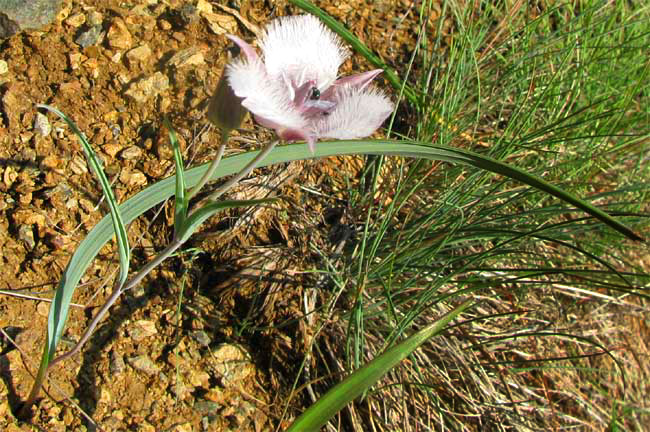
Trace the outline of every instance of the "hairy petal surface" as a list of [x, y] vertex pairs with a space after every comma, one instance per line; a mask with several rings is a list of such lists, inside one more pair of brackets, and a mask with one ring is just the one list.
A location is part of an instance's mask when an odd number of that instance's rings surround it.
[[283, 75], [288, 76], [294, 85], [300, 85], [310, 79], [315, 80], [318, 88], [322, 90], [328, 87], [336, 80], [338, 69], [343, 62], [349, 55], [348, 49], [344, 47], [337, 35], [323, 25], [319, 19], [311, 15], [301, 15], [280, 18], [271, 22], [267, 28], [260, 44], [264, 55], [264, 60], [267, 72], [272, 78], [276, 79]]
[[317, 135], [321, 137], [339, 139], [355, 139], [368, 136], [378, 129], [393, 110], [393, 105], [384, 93], [373, 88], [364, 89], [347, 86], [338, 90], [335, 96], [337, 103], [336, 108], [328, 115], [322, 117], [315, 127]]
[[237, 96], [243, 99], [242, 105], [254, 114], [258, 121], [268, 127], [298, 130], [306, 129], [309, 123], [294, 106], [283, 83], [269, 78], [262, 63], [258, 60], [252, 61], [237, 59], [228, 65], [226, 71], [229, 83]]

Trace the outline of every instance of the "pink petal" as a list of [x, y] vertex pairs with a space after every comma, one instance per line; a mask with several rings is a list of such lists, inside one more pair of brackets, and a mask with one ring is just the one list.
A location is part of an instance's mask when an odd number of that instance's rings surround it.
[[312, 15], [305, 14], [278, 18], [270, 22], [259, 44], [264, 56], [265, 67], [270, 76], [277, 77], [283, 74], [288, 74], [294, 83], [301, 84], [307, 79], [315, 80], [318, 88], [324, 89], [330, 86], [336, 79], [339, 67], [349, 55], [349, 51], [343, 44], [339, 37], [322, 23], [319, 19]]
[[283, 124], [261, 116], [259, 115], [254, 115], [255, 120], [261, 125], [268, 128], [275, 130], [278, 137], [288, 142], [295, 141], [301, 141], [305, 140], [308, 141], [312, 135], [305, 129], [287, 127]]
[[335, 81], [334, 85], [339, 86], [347, 85], [353, 87], [357, 88], [361, 90], [365, 88], [374, 78], [383, 72], [383, 69], [376, 69], [370, 71], [349, 76], [341, 78]]
[[368, 136], [378, 129], [393, 110], [393, 106], [389, 99], [380, 91], [373, 89], [362, 89], [350, 87], [345, 87], [337, 93], [338, 104], [330, 114], [321, 118], [314, 126], [318, 137], [323, 137], [339, 139], [356, 139]]
[[258, 59], [258, 55], [254, 48], [246, 42], [238, 37], [230, 34], [226, 34], [226, 37], [235, 43], [241, 50], [245, 55], [248, 61], [252, 62]]
[[315, 87], [316, 83], [314, 80], [307, 80], [304, 84], [297, 88], [295, 90], [294, 104], [299, 108], [305, 103], [310, 96], [313, 88]]
[[257, 117], [267, 120], [273, 124], [266, 127], [293, 129], [305, 129], [308, 125], [307, 121], [299, 110], [295, 108], [284, 83], [269, 78], [260, 60], [248, 61], [242, 57], [234, 60], [227, 66], [226, 71], [229, 83], [236, 95], [243, 99], [242, 105]]
[[382, 69], [376, 69], [370, 71], [341, 78], [334, 82], [332, 86], [322, 93], [321, 97], [324, 99], [330, 99], [335, 97], [337, 90], [344, 86], [348, 86], [362, 90], [369, 85], [371, 81], [383, 71]]

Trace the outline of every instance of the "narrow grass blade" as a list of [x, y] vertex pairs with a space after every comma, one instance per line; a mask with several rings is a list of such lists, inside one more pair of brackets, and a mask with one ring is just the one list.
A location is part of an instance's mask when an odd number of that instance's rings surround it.
[[373, 65], [384, 70], [385, 77], [395, 89], [400, 90], [404, 87], [404, 93], [410, 103], [416, 103], [417, 99], [414, 91], [409, 87], [404, 85], [393, 69], [392, 69], [378, 56], [374, 53], [350, 31], [336, 19], [332, 17], [319, 7], [307, 0], [288, 0], [293, 4], [317, 17], [326, 25], [352, 46], [354, 50], [365, 57]]
[[[118, 204], [100, 162], [91, 146], [84, 135], [78, 128], [75, 123], [59, 110], [51, 106], [38, 104], [38, 107], [51, 111], [65, 121], [78, 138], [83, 148], [89, 164], [92, 170], [99, 180], [105, 198], [110, 210], [110, 219], [112, 223], [112, 230], [117, 240], [120, 268], [118, 283], [122, 285], [126, 280], [128, 275], [130, 258], [130, 251], [125, 223], [122, 218]], [[64, 330], [72, 297], [76, 284], [68, 284], [65, 274], [60, 283], [50, 308], [48, 323], [48, 336], [47, 347], [44, 354], [49, 362], [54, 354], [58, 343]]]
[[385, 352], [364, 366], [358, 369], [345, 379], [330, 390], [314, 404], [307, 409], [289, 428], [286, 432], [309, 431], [316, 431], [340, 410], [372, 386], [389, 371], [427, 340], [442, 331], [448, 323], [453, 320], [471, 305], [471, 302], [466, 302], [439, 320], [419, 331]]
[[179, 232], [184, 225], [187, 214], [188, 205], [188, 201], [186, 197], [186, 190], [184, 168], [183, 160], [180, 147], [176, 133], [167, 117], [164, 117], [164, 125], [168, 130], [171, 146], [172, 144], [175, 165], [176, 179], [175, 190], [174, 233], [177, 238], [179, 236]]
[[226, 209], [242, 207], [246, 207], [273, 202], [276, 200], [274, 199], [260, 199], [256, 200], [226, 201], [213, 202], [205, 205], [198, 209], [186, 219], [184, 224], [179, 231], [177, 237], [181, 242], [187, 241], [192, 234], [197, 230], [200, 225], [213, 215], [218, 212]]

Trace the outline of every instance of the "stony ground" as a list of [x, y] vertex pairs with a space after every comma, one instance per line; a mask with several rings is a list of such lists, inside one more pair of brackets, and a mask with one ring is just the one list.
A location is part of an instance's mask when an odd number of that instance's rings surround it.
[[[345, 163], [347, 175], [355, 176], [355, 162], [333, 160], [322, 163], [297, 163], [262, 172], [237, 191], [239, 197], [266, 196], [269, 191], [254, 184], [272, 184], [273, 192], [290, 198], [281, 207], [235, 214], [206, 228], [192, 243], [193, 250], [170, 262], [117, 305], [82, 354], [55, 369], [30, 424], [18, 424], [12, 414], [31, 386], [43, 343], [49, 303], [6, 295], [0, 295], [0, 325], [21, 349], [3, 339], [0, 361], [0, 430], [82, 430], [94, 428], [93, 422], [106, 430], [270, 430], [288, 423], [307, 402], [289, 397], [301, 351], [301, 329], [294, 323], [279, 330], [250, 331], [290, 320], [302, 311], [299, 302], [304, 282], [315, 282], [304, 271], [313, 267], [318, 259], [308, 245], [311, 241], [329, 248], [325, 210], [337, 205], [337, 191], [343, 190], [341, 164]], [[36, 103], [52, 104], [76, 121], [98, 151], [120, 202], [172, 173], [171, 152], [160, 114], [167, 113], [178, 130], [187, 161], [206, 161], [216, 148], [218, 133], [207, 128], [203, 112], [229, 55], [225, 32], [239, 35], [250, 41], [271, 18], [298, 12], [283, 1], [235, 2], [160, 0], [77, 0], [65, 2], [53, 23], [41, 29], [20, 33], [0, 42], [0, 289], [25, 296], [48, 298], [76, 246], [105, 213], [100, 191], [86, 165], [79, 143], [62, 121], [35, 108]], [[354, 5], [324, 6], [388, 61], [397, 64], [409, 54], [412, 33], [408, 17], [408, 2], [368, 2]], [[87, 273], [77, 292], [63, 345], [71, 346], [108, 293], [116, 266], [114, 252], [106, 247]], [[135, 222], [129, 229], [137, 267], [171, 238], [169, 205]], [[250, 149], [271, 136], [248, 120], [228, 152]], [[306, 192], [297, 185], [328, 189], [329, 198]], [[346, 71], [366, 66], [354, 57], [344, 65]]]

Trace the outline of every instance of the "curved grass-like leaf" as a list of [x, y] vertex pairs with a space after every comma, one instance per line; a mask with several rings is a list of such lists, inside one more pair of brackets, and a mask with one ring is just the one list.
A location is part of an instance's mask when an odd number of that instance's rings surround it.
[[[442, 146], [427, 146], [411, 141], [376, 140], [378, 141], [340, 141], [319, 143], [313, 154], [306, 144], [294, 144], [278, 147], [265, 159], [260, 162], [260, 167], [297, 160], [343, 155], [362, 154], [390, 155], [429, 159], [469, 165], [513, 178], [572, 204], [632, 239], [641, 240], [632, 230], [596, 207], [552, 185], [544, 180], [516, 168], [490, 158], [465, 150]], [[96, 255], [113, 234], [110, 218], [107, 216], [99, 222], [77, 248], [64, 272], [58, 291], [64, 292], [69, 305], [72, 294], [80, 279]], [[129, 223], [154, 206], [171, 197], [175, 190], [175, 176], [171, 176], [147, 188], [119, 206], [125, 222]], [[237, 173], [257, 155], [258, 150], [223, 159], [212, 179], [214, 180]], [[185, 171], [186, 187], [191, 187], [196, 184], [207, 169], [209, 164], [201, 166]]]
[[[36, 106], [51, 111], [65, 121], [80, 141], [85, 154], [92, 171], [98, 178], [105, 198], [110, 208], [111, 234], [115, 233], [117, 241], [120, 266], [118, 281], [120, 286], [124, 284], [128, 276], [130, 260], [130, 251], [125, 223], [122, 218], [117, 201], [112, 191], [111, 186], [94, 151], [84, 135], [72, 120], [56, 108], [42, 104]], [[48, 320], [48, 331], [47, 344], [43, 355], [45, 364], [51, 361], [64, 329], [74, 288], [65, 284], [65, 273], [51, 304]]]
[[173, 149], [173, 154], [175, 165], [176, 180], [175, 185], [175, 192], [174, 196], [175, 200], [174, 215], [174, 233], [176, 237], [183, 226], [187, 215], [188, 204], [188, 200], [186, 197], [186, 191], [184, 167], [180, 146], [177, 137], [176, 133], [167, 117], [165, 117], [163, 121], [165, 126], [168, 130], [171, 145]]
[[443, 330], [445, 326], [459, 315], [472, 304], [468, 301], [456, 308], [434, 323], [419, 331], [377, 357], [367, 364], [358, 369], [331, 389], [300, 416], [294, 422], [286, 432], [311, 431], [317, 431], [322, 426], [341, 409], [360, 395], [373, 385], [391, 369], [409, 355], [423, 343]]

